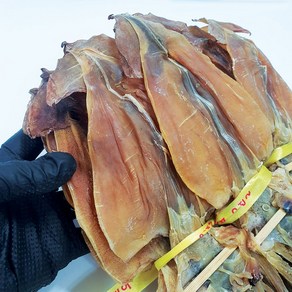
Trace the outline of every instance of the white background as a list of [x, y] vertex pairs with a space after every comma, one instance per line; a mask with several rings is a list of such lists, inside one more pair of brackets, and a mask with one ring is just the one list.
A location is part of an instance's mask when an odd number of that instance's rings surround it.
[[[23, 117], [30, 97], [28, 92], [31, 88], [40, 86], [40, 68], [44, 67], [50, 70], [55, 69], [58, 60], [63, 54], [60, 45], [62, 41], [71, 42], [103, 33], [113, 37], [113, 30], [114, 21], [107, 20], [108, 15], [129, 12], [151, 13], [175, 20], [179, 20], [191, 24], [193, 19], [204, 17], [238, 24], [252, 32], [251, 37], [257, 45], [266, 55], [280, 74], [291, 88], [292, 84], [292, 59], [291, 55], [292, 39], [292, 0], [278, 0], [274, 1], [262, 0], [247, 0], [237, 1], [228, 0], [190, 1], [168, 0], [129, 1], [69, 0], [0, 0], [0, 101], [0, 145], [22, 126]], [[111, 279], [101, 272], [91, 256], [87, 255], [73, 262], [59, 273], [55, 281], [49, 286], [41, 290], [46, 292], [59, 291], [104, 291], [112, 285]]]

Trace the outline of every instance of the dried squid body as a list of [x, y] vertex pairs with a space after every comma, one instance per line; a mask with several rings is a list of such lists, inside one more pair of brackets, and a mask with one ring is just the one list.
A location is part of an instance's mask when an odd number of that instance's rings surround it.
[[[163, 186], [163, 177], [167, 171], [162, 170], [165, 160], [163, 149], [159, 147], [159, 138], [152, 130], [147, 119], [132, 101], [120, 98], [108, 90], [105, 82], [107, 75], [102, 76], [97, 65], [92, 60], [92, 55], [87, 60], [80, 52], [78, 61], [75, 65], [67, 51], [63, 63], [60, 61], [58, 68], [59, 72], [55, 72], [53, 86], [49, 88], [53, 94], [57, 92], [64, 94], [63, 100], [59, 99], [57, 105], [52, 104], [52, 109], [64, 105], [63, 116], [68, 118], [67, 128], [63, 131], [55, 124], [55, 141], [57, 150], [71, 152], [78, 162], [80, 172], [69, 182], [68, 189], [75, 204], [77, 217], [84, 229], [87, 240], [98, 260], [113, 277], [123, 282], [131, 280], [136, 273], [144, 269], [159, 256], [166, 252], [168, 245], [164, 237], [168, 234], [168, 222], [164, 194], [165, 189], [171, 192], [169, 185]], [[112, 181], [119, 182], [121, 187], [133, 183], [132, 187], [128, 186], [127, 190], [137, 197], [127, 202], [126, 197], [119, 201], [119, 198], [109, 200], [109, 189], [113, 190], [112, 184], [105, 193], [107, 197], [105, 202], [96, 201], [99, 194], [96, 190], [99, 180], [93, 178], [97, 171], [95, 162], [97, 157], [82, 159], [81, 149], [86, 157], [93, 155], [89, 148], [96, 146], [96, 139], [91, 134], [92, 116], [87, 118], [87, 123], [82, 123], [83, 128], [77, 122], [71, 123], [72, 116], [68, 115], [73, 112], [69, 105], [73, 100], [80, 103], [85, 96], [71, 96], [81, 88], [86, 89], [88, 99], [95, 98], [95, 103], [99, 101], [99, 109], [104, 105], [104, 110], [95, 116], [100, 119], [110, 118], [114, 110], [116, 115], [112, 121], [115, 125], [115, 130], [121, 130], [116, 138], [120, 141], [120, 151], [124, 144], [126, 152], [119, 153], [126, 156], [121, 157], [129, 167], [127, 172], [129, 179], [117, 178], [112, 176], [113, 172], [108, 176]], [[125, 226], [119, 229], [124, 240], [116, 241], [118, 236], [116, 227], [111, 231], [105, 221], [105, 215], [111, 218], [110, 222], [128, 223], [132, 219], [131, 231]], [[68, 87], [58, 78], [73, 68], [75, 76], [83, 76], [70, 83], [70, 96], [66, 97]], [[130, 143], [130, 146], [137, 145], [134, 154], [144, 153], [142, 161], [134, 159], [132, 164], [125, 144], [131, 138], [138, 143]], [[108, 155], [108, 151], [116, 144], [114, 138], [110, 147], [104, 148], [108, 137], [99, 143], [97, 151], [100, 164], [104, 160], [100, 157], [103, 152], [108, 159], [115, 157]], [[106, 37], [100, 37], [98, 41], [90, 39], [89, 43], [76, 43], [75, 53], [77, 56], [77, 48], [89, 46], [93, 50], [90, 44], [96, 44], [100, 46]], [[104, 63], [113, 62], [107, 65], [118, 70], [118, 66], [113, 56], [108, 56], [103, 52]], [[138, 195], [152, 196], [148, 207], [143, 202], [137, 203]], [[96, 129], [93, 134], [99, 134], [109, 123], [105, 124], [101, 121], [94, 125]], [[101, 170], [104, 176], [108, 174], [105, 170], [112, 166], [117, 166], [117, 161], [109, 159], [107, 166]], [[131, 239], [129, 244], [136, 244], [130, 249], [125, 242], [125, 233], [128, 229]], [[128, 209], [131, 203], [136, 203], [143, 212], [138, 212], [137, 208]], [[79, 114], [78, 107], [74, 109], [74, 119], [84, 117]], [[117, 193], [117, 184], [115, 190], [117, 196], [125, 195], [125, 189], [120, 189]], [[148, 184], [140, 180], [148, 176], [154, 176]], [[107, 203], [118, 203], [106, 209], [101, 206]], [[44, 99], [56, 101], [56, 97], [44, 95]], [[142, 213], [146, 214], [149, 219], [138, 220]], [[93, 86], [88, 89], [92, 81], [100, 83], [98, 87]], [[92, 114], [92, 110], [97, 109], [92, 106], [88, 111], [84, 108], [85, 113]], [[111, 75], [116, 77], [119, 82], [119, 71], [115, 71], [116, 75], [110, 71]], [[106, 102], [99, 94], [102, 90], [107, 98]], [[118, 214], [124, 217], [115, 220], [111, 219]], [[135, 241], [135, 230], [140, 232]], [[91, 65], [92, 70], [88, 71], [86, 65]], [[141, 189], [137, 187], [137, 183], [141, 183]], [[105, 138], [110, 136], [108, 131], [104, 137]], [[88, 190], [89, 194], [83, 192], [82, 189]], [[153, 169], [147, 174], [149, 166]], [[154, 193], [159, 194], [156, 201]], [[116, 244], [111, 240], [115, 236]], [[143, 166], [137, 173], [139, 165]], [[123, 135], [122, 129], [128, 135]], [[142, 190], [148, 185], [149, 189]], [[42, 116], [46, 120], [50, 117]], [[127, 261], [124, 261], [119, 257], [123, 257]], [[134, 165], [135, 161], [141, 164]], [[124, 173], [121, 168], [120, 175]], [[129, 213], [133, 211], [133, 217]], [[96, 93], [97, 88], [101, 91]], [[71, 63], [66, 63], [68, 59]], [[103, 64], [105, 69], [107, 64]], [[111, 104], [115, 98], [115, 103]], [[108, 182], [104, 178], [103, 182]]]
[[[258, 106], [264, 112], [271, 123], [270, 127], [273, 133], [273, 144], [275, 148], [292, 143], [292, 126], [291, 122], [292, 114], [291, 110], [292, 102], [292, 92], [276, 71], [267, 60], [266, 58], [253, 42], [245, 38], [240, 36], [213, 20], [208, 20], [208, 31], [216, 38], [218, 42], [225, 46], [230, 55], [233, 62], [233, 70], [236, 81], [247, 90], [256, 102]], [[292, 162], [291, 154], [276, 166], [278, 167], [273, 166], [273, 179], [270, 187], [274, 189], [278, 194], [277, 202], [280, 207], [291, 213], [292, 198], [291, 191], [291, 177], [289, 174], [290, 167], [286, 165]]]
[[[106, 84], [108, 76], [100, 72], [107, 72], [106, 59], [98, 54], [91, 53], [85, 50], [81, 52], [74, 52], [84, 72], [84, 78], [87, 88], [88, 128], [87, 137], [90, 157], [93, 169], [93, 193], [98, 219], [102, 229], [113, 251], [126, 262], [132, 257], [152, 239], [158, 236], [166, 236], [168, 232], [168, 224], [165, 207], [165, 180], [162, 173], [164, 155], [162, 150], [157, 146], [159, 142], [143, 117], [131, 102], [118, 97], [108, 89]], [[119, 230], [114, 226], [119, 222]], [[149, 179], [149, 184], [144, 180]], [[111, 209], [112, 215], [108, 214]], [[116, 221], [112, 220], [115, 215]], [[116, 68], [111, 68], [115, 72]], [[112, 63], [108, 65], [113, 67]]]

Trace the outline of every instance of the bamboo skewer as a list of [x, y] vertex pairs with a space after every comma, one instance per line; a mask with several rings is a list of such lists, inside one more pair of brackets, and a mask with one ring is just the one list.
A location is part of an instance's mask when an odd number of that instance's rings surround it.
[[285, 216], [287, 214], [281, 209], [279, 209], [267, 223], [259, 232], [255, 237], [255, 240], [257, 244], [261, 244], [272, 231], [280, 222]]
[[[205, 267], [205, 268], [184, 290], [184, 292], [193, 292], [198, 290], [203, 284], [220, 266], [232, 253], [237, 247], [232, 248], [226, 247]], [[277, 225], [285, 216], [287, 214], [281, 209], [279, 209], [268, 222], [260, 231], [255, 237], [256, 244], [261, 244]]]

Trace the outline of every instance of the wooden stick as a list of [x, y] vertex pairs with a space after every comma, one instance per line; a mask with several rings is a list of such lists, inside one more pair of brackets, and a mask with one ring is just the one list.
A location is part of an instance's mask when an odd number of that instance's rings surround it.
[[232, 253], [236, 248], [237, 247], [233, 248], [225, 247], [206, 267], [184, 290], [184, 292], [193, 292], [198, 290], [203, 284], [217, 269]]
[[255, 240], [257, 244], [261, 244], [272, 231], [280, 222], [285, 216], [287, 214], [281, 209], [279, 209], [267, 223], [259, 232], [255, 237]]
[[[198, 290], [203, 284], [220, 266], [232, 253], [236, 248], [225, 247], [205, 268], [184, 290], [184, 292], [193, 292]], [[283, 218], [285, 217], [286, 213], [281, 209], [279, 209], [268, 222], [260, 231], [255, 237], [256, 244], [261, 244]]]

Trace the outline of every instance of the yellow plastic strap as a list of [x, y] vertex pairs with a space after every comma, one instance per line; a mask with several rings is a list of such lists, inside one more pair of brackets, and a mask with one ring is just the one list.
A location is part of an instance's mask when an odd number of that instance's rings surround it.
[[189, 235], [171, 250], [167, 253], [157, 260], [155, 262], [151, 269], [143, 272], [137, 275], [131, 282], [124, 284], [117, 284], [106, 292], [115, 292], [128, 291], [140, 292], [149, 285], [156, 279], [158, 275], [158, 271], [177, 255], [196, 241], [209, 231], [214, 224], [214, 220], [210, 220], [197, 230]]
[[195, 242], [205, 234], [209, 231], [214, 224], [214, 220], [210, 220], [201, 227], [186, 237], [172, 249], [167, 253], [157, 260], [156, 260], [154, 264], [157, 269], [158, 270], [159, 270], [164, 266], [172, 259], [184, 250]]
[[292, 142], [287, 144], [286, 144], [275, 149], [274, 150], [269, 158], [264, 164], [267, 167], [292, 153]]
[[108, 292], [120, 292], [124, 291], [139, 292], [146, 288], [149, 285], [158, 277], [158, 270], [156, 269], [154, 265], [153, 265], [150, 270], [144, 271], [137, 275], [131, 282], [124, 284], [117, 283], [117, 284], [107, 291]]
[[232, 223], [238, 219], [249, 210], [266, 188], [270, 182], [272, 177], [272, 173], [264, 166], [262, 166], [259, 172], [251, 178], [241, 191], [237, 197], [226, 207], [224, 209], [217, 213], [216, 218], [216, 224], [222, 225], [223, 224], [228, 224]]

